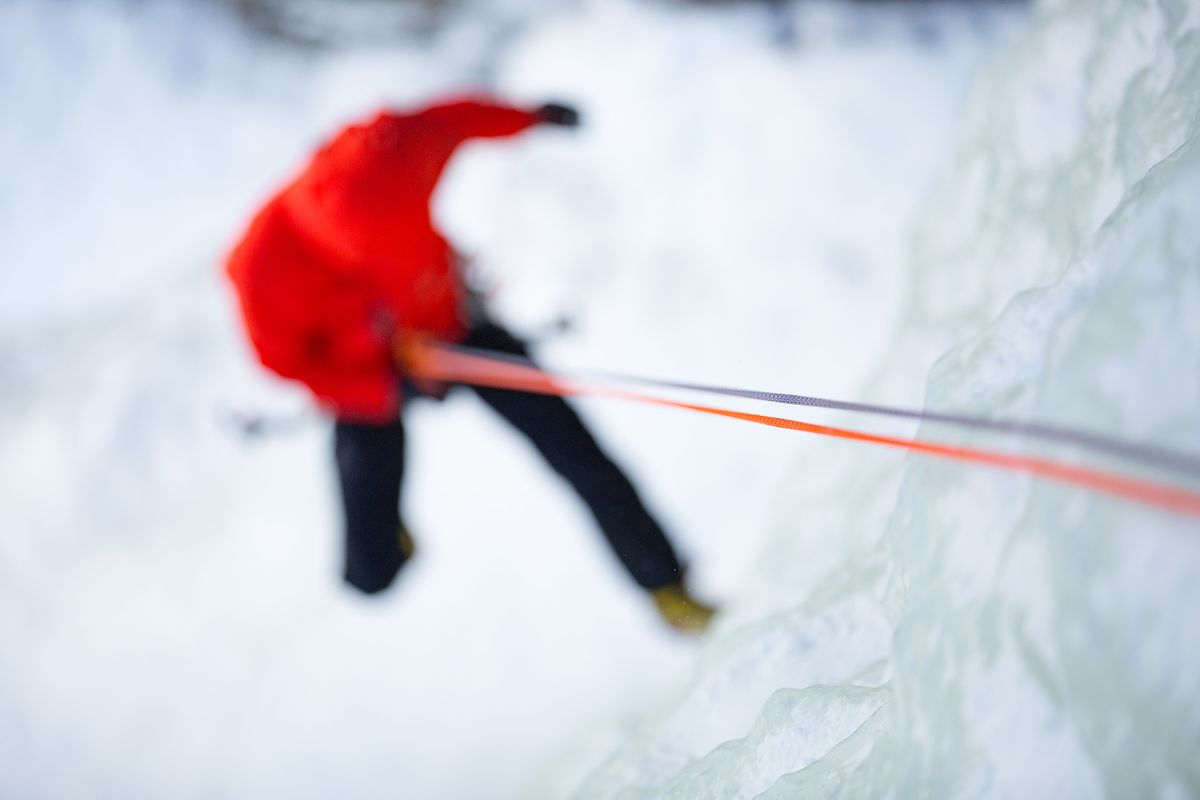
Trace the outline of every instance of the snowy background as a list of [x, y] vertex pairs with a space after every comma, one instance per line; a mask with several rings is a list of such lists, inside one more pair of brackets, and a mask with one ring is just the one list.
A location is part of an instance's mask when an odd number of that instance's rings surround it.
[[[382, 104], [407, 105], [480, 84], [516, 101], [571, 100], [585, 112], [585, 128], [472, 146], [455, 161], [437, 199], [437, 218], [469, 252], [502, 320], [534, 336], [566, 314], [574, 325], [537, 349], [546, 363], [1051, 421], [1200, 453], [1200, 143], [1200, 10], [1188, 2], [872, 3], [712, 4], [463, 0], [425, 33], [356, 37], [319, 47], [260, 36], [220, 4], [181, 1], [9, 2], [0, 5], [0, 270], [0, 750], [0, 797], [956, 797], [1200, 797], [1200, 601], [1198, 521], [1020, 477], [664, 410], [585, 400], [580, 409], [670, 527], [700, 592], [724, 606], [714, 630], [699, 643], [673, 634], [616, 566], [576, 501], [469, 392], [411, 410], [406, 513], [423, 550], [401, 582], [382, 598], [356, 598], [337, 582], [338, 524], [327, 423], [309, 414], [303, 393], [260, 373], [244, 343], [219, 263], [249, 215], [330, 131]], [[249, 443], [229, 423], [242, 410], [299, 422], [285, 433]], [[931, 427], [931, 439], [978, 441]]]

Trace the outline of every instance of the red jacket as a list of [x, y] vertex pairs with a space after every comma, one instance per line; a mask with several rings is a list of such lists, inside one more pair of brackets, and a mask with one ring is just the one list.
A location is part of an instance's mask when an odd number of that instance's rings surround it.
[[412, 331], [454, 341], [466, 334], [462, 305], [464, 292], [451, 247], [433, 225], [429, 205], [438, 179], [456, 148], [468, 138], [510, 136], [542, 121], [536, 113], [482, 101], [463, 101], [430, 107], [412, 114], [382, 112], [366, 123], [348, 127], [316, 153], [302, 173], [260, 210], [227, 260], [227, 271], [238, 293], [247, 331], [262, 363], [277, 374], [301, 381], [340, 417], [374, 421], [394, 420], [400, 407], [399, 380], [390, 345], [398, 331]]

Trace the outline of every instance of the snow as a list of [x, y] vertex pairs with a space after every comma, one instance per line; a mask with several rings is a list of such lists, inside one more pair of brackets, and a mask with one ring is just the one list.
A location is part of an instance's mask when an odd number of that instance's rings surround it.
[[[1200, 453], [1197, 246], [1197, 11], [1188, 4], [1048, 1], [1038, 6], [795, 2], [774, 15], [762, 6], [549, 1], [470, 3], [437, 36], [311, 51], [253, 38], [211, 3], [49, 3], [21, 0], [0, 5], [0, 80], [10, 107], [0, 127], [0, 237], [7, 291], [0, 300], [0, 642], [0, 795], [22, 797], [411, 797], [1186, 796], [1200, 793], [1190, 754], [1200, 745], [1195, 521], [1039, 481], [657, 409], [586, 400], [580, 410], [667, 523], [701, 592], [724, 606], [714, 631], [698, 643], [669, 632], [617, 566], [575, 499], [468, 393], [411, 409], [405, 510], [422, 552], [395, 589], [376, 599], [353, 596], [337, 582], [338, 525], [327, 422], [310, 416], [302, 391], [261, 374], [247, 350], [218, 264], [250, 212], [330, 130], [381, 103], [407, 104], [482, 81], [515, 100], [569, 99], [584, 110], [585, 127], [471, 146], [454, 163], [435, 204], [439, 220], [468, 251], [501, 319], [530, 334], [567, 315], [572, 328], [537, 347], [549, 364], [1062, 422]], [[290, 432], [248, 443], [231, 430], [230, 412], [248, 409], [299, 421]]]

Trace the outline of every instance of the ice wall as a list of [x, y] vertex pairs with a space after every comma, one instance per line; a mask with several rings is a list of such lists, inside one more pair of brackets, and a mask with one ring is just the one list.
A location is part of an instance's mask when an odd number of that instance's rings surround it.
[[[782, 507], [780, 534], [763, 559], [762, 580], [733, 605], [689, 689], [674, 706], [629, 728], [623, 747], [603, 760], [577, 792], [580, 797], [1179, 797], [1200, 794], [1200, 674], [1199, 587], [1191, 577], [1200, 565], [1200, 527], [1196, 520], [996, 471], [860, 452], [833, 445], [811, 451]], [[975, 89], [962, 144], [918, 229], [910, 265], [913, 298], [871, 390], [880, 398], [902, 393], [916, 374], [926, 375], [929, 407], [1059, 422], [1200, 453], [1200, 235], [1194, 223], [1200, 211], [1200, 9], [1188, 3], [1059, 2], [1042, 3], [1030, 32], [991, 67]], [[968, 439], [930, 426], [922, 435], [948, 442]], [[1054, 457], [1079, 459], [1083, 454], [1056, 449]]]

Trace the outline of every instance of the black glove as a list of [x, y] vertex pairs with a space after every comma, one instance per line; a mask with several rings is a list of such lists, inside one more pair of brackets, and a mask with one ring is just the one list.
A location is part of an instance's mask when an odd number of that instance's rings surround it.
[[578, 127], [580, 123], [580, 116], [578, 111], [572, 107], [557, 103], [547, 103], [539, 108], [536, 113], [544, 123], [562, 126], [571, 128]]

